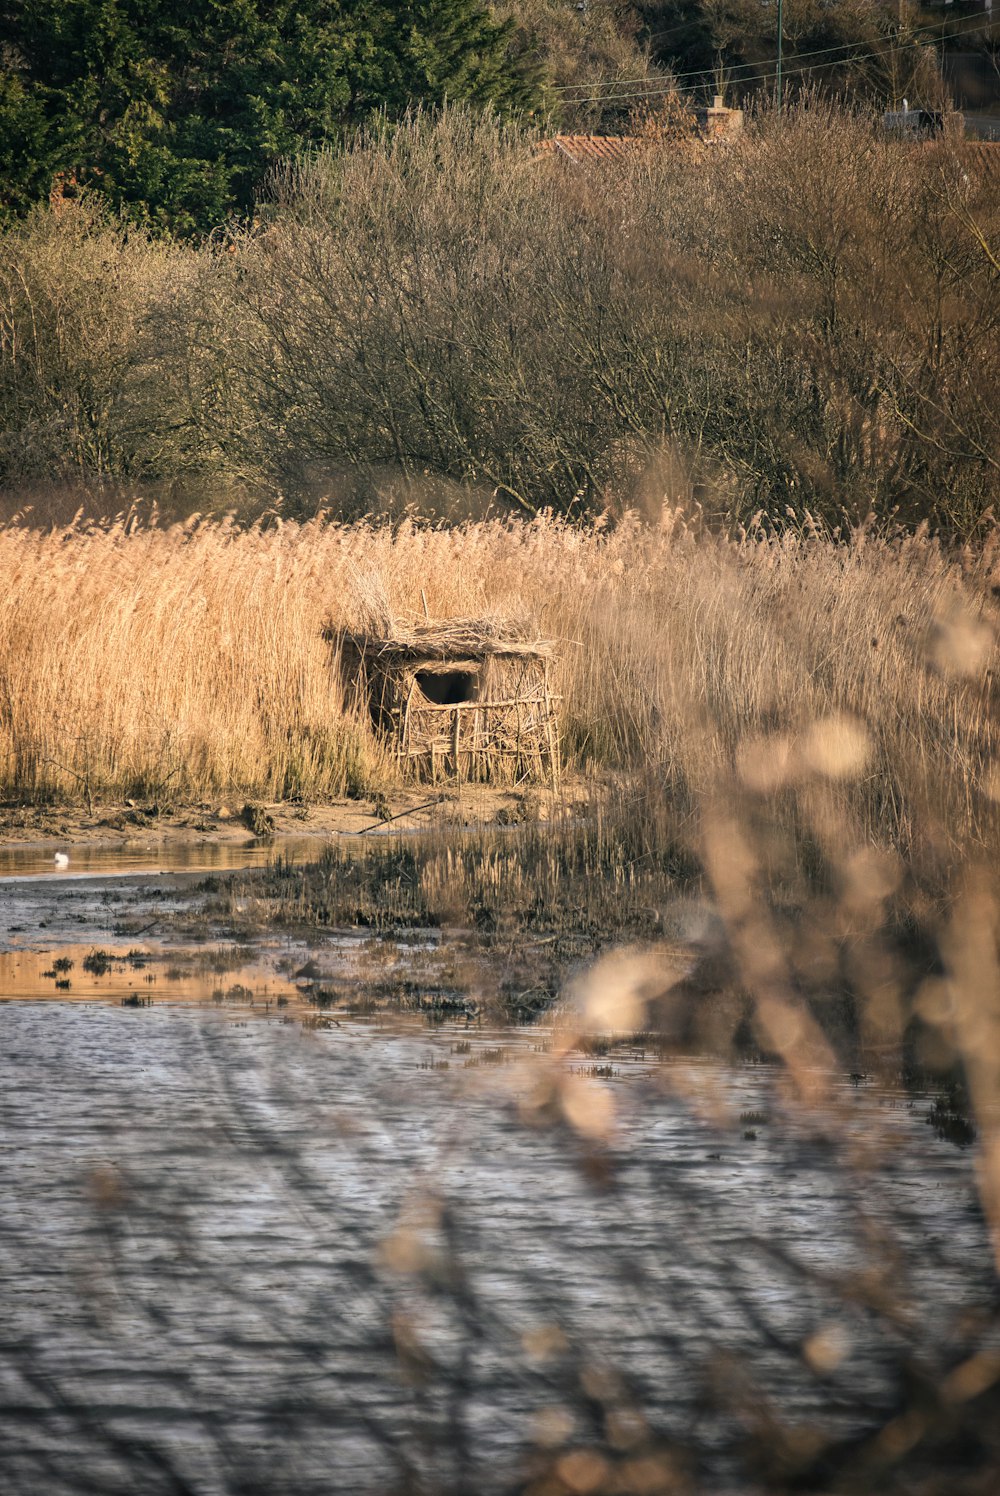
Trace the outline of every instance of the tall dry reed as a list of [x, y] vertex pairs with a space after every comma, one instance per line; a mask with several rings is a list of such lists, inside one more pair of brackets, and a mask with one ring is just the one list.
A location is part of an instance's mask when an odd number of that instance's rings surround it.
[[[863, 838], [911, 853], [918, 842], [946, 861], [964, 848], [993, 844], [1000, 779], [996, 709], [998, 538], [993, 532], [976, 548], [949, 549], [932, 539], [857, 532], [846, 541], [804, 529], [711, 536], [666, 510], [659, 524], [582, 529], [554, 519], [471, 523], [455, 528], [313, 522], [252, 529], [196, 521], [170, 528], [72, 527], [46, 535], [13, 526], [0, 532], [0, 773], [7, 796], [188, 795], [241, 791], [276, 798], [344, 793], [385, 781], [389, 766], [366, 721], [346, 715], [323, 622], [359, 622], [376, 598], [397, 615], [466, 616], [495, 610], [528, 618], [539, 634], [558, 640], [562, 746], [572, 769], [642, 781], [676, 828], [734, 779], [749, 796], [771, 795], [775, 816], [796, 815], [801, 790], [846, 798]], [[851, 760], [851, 773], [837, 766], [838, 743]]]

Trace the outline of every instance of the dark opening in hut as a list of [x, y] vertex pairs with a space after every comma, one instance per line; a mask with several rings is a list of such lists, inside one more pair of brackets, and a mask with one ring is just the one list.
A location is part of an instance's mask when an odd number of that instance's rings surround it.
[[414, 679], [417, 687], [430, 703], [441, 705], [447, 705], [467, 703], [477, 700], [479, 696], [480, 676], [478, 668], [460, 669], [428, 667], [415, 672]]
[[366, 705], [376, 730], [389, 741], [404, 771], [413, 777], [435, 780], [445, 777], [512, 783], [544, 778], [557, 782], [559, 765], [555, 704], [550, 681], [552, 646], [547, 641], [528, 638], [491, 620], [451, 620], [383, 633], [353, 633], [328, 630], [327, 636], [339, 645], [341, 674], [348, 697]]

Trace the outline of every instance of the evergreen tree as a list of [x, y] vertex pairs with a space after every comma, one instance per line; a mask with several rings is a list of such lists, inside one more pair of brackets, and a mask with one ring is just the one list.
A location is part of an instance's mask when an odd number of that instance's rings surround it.
[[359, 0], [190, 0], [181, 8], [172, 0], [0, 0], [0, 174], [0, 209], [17, 213], [49, 194], [54, 179], [82, 183], [150, 221], [180, 232], [204, 230], [249, 206], [273, 162], [310, 144], [328, 142], [378, 109], [396, 117], [414, 104], [465, 100], [509, 113], [537, 103], [539, 83], [526, 62], [512, 55], [512, 27], [495, 21], [480, 0]]
[[512, 69], [509, 54], [513, 25], [495, 21], [483, 7], [465, 0], [420, 0], [416, 3], [384, 6], [386, 17], [396, 36], [397, 90], [385, 102], [392, 110], [413, 102], [472, 101], [493, 106], [501, 111], [531, 107], [537, 100], [538, 75]]

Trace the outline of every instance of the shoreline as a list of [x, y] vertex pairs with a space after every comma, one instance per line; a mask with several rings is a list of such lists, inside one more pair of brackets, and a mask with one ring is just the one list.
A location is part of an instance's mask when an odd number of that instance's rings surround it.
[[[164, 805], [136, 800], [96, 803], [92, 811], [78, 804], [42, 806], [5, 803], [0, 808], [0, 848], [40, 851], [85, 845], [104, 849], [156, 844], [241, 845], [273, 837], [330, 838], [394, 831], [461, 830], [471, 826], [505, 825], [549, 819], [557, 798], [549, 788], [534, 786], [519, 788], [482, 784], [406, 786], [377, 799], [340, 799], [311, 803], [254, 801], [242, 794]], [[266, 833], [255, 832], [246, 813], [250, 808], [265, 815], [271, 827]], [[559, 803], [567, 799], [565, 787]]]

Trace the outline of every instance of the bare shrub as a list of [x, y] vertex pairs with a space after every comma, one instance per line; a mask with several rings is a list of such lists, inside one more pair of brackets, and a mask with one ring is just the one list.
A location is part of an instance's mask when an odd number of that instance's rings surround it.
[[793, 110], [760, 113], [732, 148], [710, 150], [640, 126], [644, 143], [627, 162], [586, 172], [536, 152], [532, 137], [458, 109], [367, 132], [346, 147], [288, 165], [255, 223], [198, 249], [157, 244], [73, 201], [7, 231], [0, 242], [2, 480], [10, 488], [62, 476], [105, 489], [111, 511], [142, 482], [171, 514], [199, 511], [397, 513], [415, 505], [448, 518], [500, 509], [580, 515], [660, 504], [646, 477], [667, 451], [680, 463], [701, 503], [725, 520], [809, 511], [835, 523], [872, 514], [969, 532], [997, 499], [997, 199], [976, 149], [954, 142], [923, 149], [879, 135], [871, 119], [808, 98]]
[[64, 202], [57, 211], [36, 213], [24, 224], [9, 228], [0, 240], [0, 404], [4, 434], [0, 462], [6, 482], [23, 477], [122, 476], [137, 469], [154, 436], [157, 419], [148, 384], [149, 365], [157, 357], [148, 340], [149, 312], [169, 296], [192, 262], [188, 252], [148, 240], [116, 223], [102, 210], [85, 202]]
[[749, 272], [772, 331], [773, 354], [768, 353], [756, 311], [744, 312], [750, 354], [757, 368], [781, 360], [809, 399], [794, 412], [784, 444], [790, 491], [809, 492], [820, 509], [837, 500], [859, 514], [900, 509], [911, 522], [926, 516], [950, 527], [968, 528], [996, 492], [997, 407], [987, 393], [996, 354], [996, 267], [992, 250], [999, 226], [995, 194], [983, 180], [974, 149], [954, 142], [931, 148], [904, 149], [875, 129], [873, 120], [808, 101], [782, 115], [767, 115], [716, 168], [720, 210], [730, 227], [721, 252]]
[[309, 472], [339, 503], [371, 508], [386, 473], [442, 478], [530, 513], [548, 505], [567, 513], [627, 504], [645, 467], [665, 444], [715, 472], [719, 508], [731, 515], [806, 507], [829, 516], [894, 513], [968, 529], [996, 495], [995, 412], [981, 370], [994, 356], [996, 206], [960, 145], [925, 152], [878, 135], [872, 120], [808, 99], [794, 111], [761, 115], [738, 146], [710, 153], [653, 140], [626, 165], [587, 174], [533, 157], [529, 140], [459, 114], [360, 139], [349, 152], [302, 163], [279, 183], [277, 217], [241, 248], [242, 285], [250, 315], [233, 356], [244, 359], [248, 405], [265, 413], [259, 456], [261, 479], [288, 492], [307, 492]]

